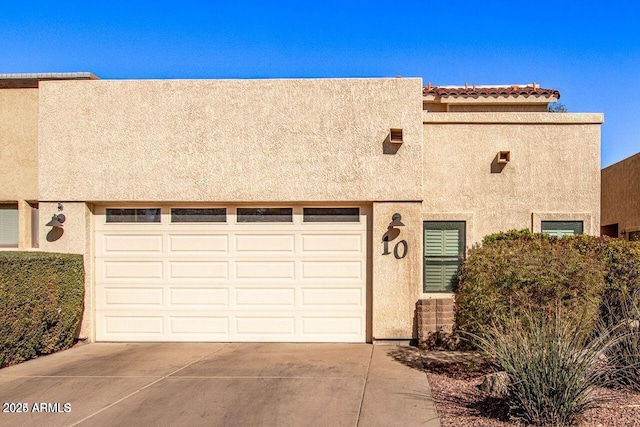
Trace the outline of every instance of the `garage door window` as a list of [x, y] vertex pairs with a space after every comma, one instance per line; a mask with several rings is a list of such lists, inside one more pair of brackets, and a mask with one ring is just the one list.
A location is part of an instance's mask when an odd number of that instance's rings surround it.
[[269, 222], [282, 223], [293, 222], [293, 208], [237, 208], [237, 222], [242, 223]]
[[161, 223], [161, 208], [151, 208], [133, 209], [129, 208], [125, 209], [120, 209], [106, 208], [106, 223]]
[[303, 222], [354, 222], [356, 223], [360, 221], [360, 215], [359, 208], [303, 208]]
[[199, 223], [203, 222], [224, 223], [226, 222], [226, 208], [171, 208], [171, 223]]

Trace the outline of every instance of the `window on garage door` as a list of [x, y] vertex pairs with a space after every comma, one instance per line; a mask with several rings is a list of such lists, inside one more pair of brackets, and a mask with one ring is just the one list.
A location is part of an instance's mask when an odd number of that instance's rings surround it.
[[541, 232], [552, 236], [561, 237], [569, 235], [583, 234], [583, 221], [541, 221]]
[[424, 279], [423, 292], [449, 292], [453, 291], [457, 273], [465, 254], [465, 243], [466, 225], [464, 221], [427, 221], [423, 223], [424, 245]]

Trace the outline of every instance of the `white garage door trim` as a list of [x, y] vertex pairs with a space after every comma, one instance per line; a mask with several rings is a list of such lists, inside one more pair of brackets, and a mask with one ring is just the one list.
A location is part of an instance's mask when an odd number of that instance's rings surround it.
[[[266, 205], [223, 205], [205, 207], [226, 207], [227, 223], [171, 223], [171, 208], [204, 207], [150, 204], [142, 206], [102, 206], [95, 209], [95, 312], [97, 341], [207, 341], [242, 342], [365, 342], [367, 326], [367, 227], [371, 207], [359, 206], [359, 222], [303, 222], [303, 207], [330, 207], [309, 205], [281, 206], [293, 209], [292, 222], [237, 222], [237, 208], [262, 207]], [[106, 223], [106, 208], [161, 208], [161, 222], [127, 223]]]

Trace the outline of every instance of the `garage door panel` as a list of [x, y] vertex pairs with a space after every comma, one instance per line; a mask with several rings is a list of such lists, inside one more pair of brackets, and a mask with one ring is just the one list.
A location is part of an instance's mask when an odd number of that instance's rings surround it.
[[252, 316], [235, 316], [235, 333], [238, 335], [264, 336], [275, 335], [283, 338], [292, 339], [295, 334], [295, 316], [275, 316], [271, 317], [263, 316]]
[[302, 261], [302, 269], [303, 279], [318, 279], [359, 280], [363, 280], [363, 261]]
[[295, 234], [266, 234], [262, 235], [248, 234], [246, 235], [235, 235], [236, 252], [249, 254], [254, 256], [265, 252], [271, 256], [273, 252], [293, 253], [295, 249]]
[[320, 317], [302, 316], [302, 335], [312, 335], [316, 336], [321, 335], [325, 336], [325, 340], [327, 335], [350, 335], [355, 336], [360, 335], [363, 329], [362, 317]]
[[133, 332], [136, 334], [151, 334], [159, 337], [163, 335], [164, 331], [164, 316], [126, 315], [120, 315], [116, 314], [112, 315], [106, 314], [101, 321], [97, 321], [97, 327], [104, 330], [104, 333], [108, 335], [127, 335]]
[[229, 272], [228, 262], [224, 261], [169, 261], [170, 275], [170, 280], [177, 279], [229, 279]]
[[98, 291], [104, 292], [104, 298], [100, 301], [105, 301], [102, 308], [118, 306], [134, 306], [138, 308], [141, 306], [162, 306], [164, 297], [164, 289], [160, 288], [138, 287], [133, 286], [129, 287], [110, 287], [98, 288]]
[[201, 335], [220, 338], [229, 336], [229, 317], [183, 316], [173, 316], [169, 318], [170, 329], [169, 333], [172, 335], [189, 336], [196, 339], [202, 339]]
[[124, 261], [106, 260], [101, 262], [97, 263], [97, 277], [104, 279], [104, 281], [122, 279], [126, 280], [137, 279], [141, 279], [150, 280], [148, 279], [162, 280], [163, 265], [162, 261]]
[[236, 289], [236, 303], [239, 307], [244, 306], [289, 306], [293, 307], [295, 304], [295, 290], [292, 288], [242, 288]]
[[291, 261], [235, 261], [235, 279], [258, 279], [262, 280], [279, 279], [289, 279], [293, 280], [295, 277], [295, 262]]
[[162, 234], [149, 235], [133, 234], [128, 235], [104, 235], [102, 241], [102, 253], [124, 252], [131, 253], [137, 253], [142, 252], [161, 253], [163, 250], [163, 238]]
[[200, 306], [204, 305], [208, 306], [225, 307], [229, 305], [229, 288], [208, 288], [186, 287], [172, 287], [170, 290], [170, 299], [169, 304], [172, 306]]
[[330, 253], [334, 254], [337, 252], [348, 254], [353, 254], [358, 255], [364, 253], [363, 238], [361, 233], [357, 234], [349, 234], [345, 235], [335, 234], [304, 234], [301, 236], [302, 240], [302, 252], [309, 254], [314, 254], [318, 252], [325, 254]]
[[364, 307], [365, 300], [363, 290], [360, 288], [301, 288], [303, 306], [319, 306], [360, 307]]
[[229, 253], [229, 236], [225, 234], [212, 234], [208, 235], [196, 234], [171, 234], [168, 236], [169, 248], [169, 253], [174, 253], [183, 254], [185, 253], [202, 255], [212, 253]]

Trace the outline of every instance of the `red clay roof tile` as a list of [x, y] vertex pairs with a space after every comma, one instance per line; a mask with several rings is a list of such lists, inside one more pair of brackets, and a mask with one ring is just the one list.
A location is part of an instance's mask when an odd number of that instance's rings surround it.
[[485, 97], [536, 96], [561, 98], [558, 90], [541, 88], [536, 84], [524, 86], [516, 85], [497, 87], [475, 86], [452, 87], [448, 86], [444, 87], [434, 86], [430, 85], [423, 87], [423, 96], [431, 95], [441, 97], [461, 97], [465, 98], [472, 97]]

